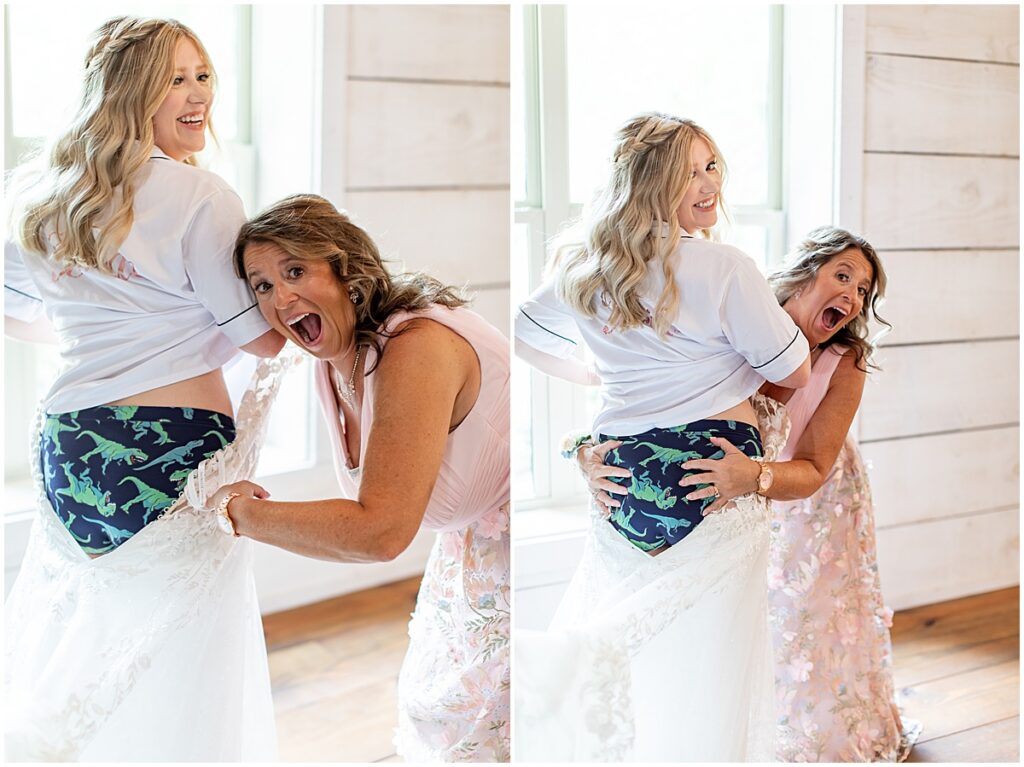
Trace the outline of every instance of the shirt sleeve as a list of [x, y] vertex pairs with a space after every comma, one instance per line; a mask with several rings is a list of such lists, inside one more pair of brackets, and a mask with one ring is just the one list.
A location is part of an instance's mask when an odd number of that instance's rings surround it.
[[43, 300], [31, 277], [20, 248], [13, 241], [5, 241], [4, 278], [4, 315], [25, 322], [33, 322], [41, 315], [43, 308]]
[[571, 355], [579, 348], [582, 342], [582, 338], [572, 312], [557, 298], [553, 281], [548, 281], [543, 284], [519, 307], [514, 324], [514, 331], [517, 339], [535, 349], [553, 356], [564, 357]]
[[751, 259], [743, 257], [728, 279], [721, 306], [722, 330], [733, 346], [762, 377], [773, 382], [781, 381], [799, 368], [809, 353], [808, 343], [791, 318], [779, 304], [766, 281]]
[[233, 251], [238, 232], [246, 219], [240, 198], [232, 190], [219, 190], [205, 200], [197, 210], [185, 234], [183, 245], [183, 258], [186, 272], [198, 299], [214, 317], [218, 327], [236, 347], [242, 347], [271, 329], [258, 310], [256, 301], [246, 281], [236, 276], [233, 265]]

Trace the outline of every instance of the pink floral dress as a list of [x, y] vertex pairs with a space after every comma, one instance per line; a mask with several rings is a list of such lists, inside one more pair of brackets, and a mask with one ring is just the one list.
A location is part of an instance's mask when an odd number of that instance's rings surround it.
[[[854, 440], [848, 436], [826, 481], [812, 497], [800, 501], [774, 502], [768, 575], [770, 620], [774, 645], [778, 728], [777, 759], [792, 762], [819, 762], [896, 761], [905, 758], [920, 729], [916, 723], [901, 724], [892, 677], [891, 610], [884, 605], [878, 573], [873, 512], [868, 475]], [[835, 354], [826, 349], [814, 364], [810, 384], [796, 391], [786, 406], [793, 426], [781, 460], [790, 460], [806, 426], [827, 391], [829, 381], [845, 349], [838, 347]]]
[[[471, 344], [481, 365], [481, 389], [470, 414], [449, 434], [440, 470], [424, 516], [423, 527], [438, 532], [426, 569], [409, 629], [410, 645], [398, 679], [399, 709], [395, 743], [399, 754], [411, 762], [509, 762], [510, 675], [509, 658], [510, 609], [509, 518], [509, 357], [507, 338], [470, 310], [434, 306], [417, 314], [397, 313], [388, 319], [387, 330], [415, 317], [427, 317], [455, 331]], [[315, 383], [332, 445], [339, 482], [347, 497], [358, 496], [360, 469], [349, 464], [344, 433], [327, 363], [315, 364]], [[360, 416], [362, 450], [364, 456], [374, 412], [374, 372], [366, 376]], [[373, 366], [372, 352], [366, 366]]]

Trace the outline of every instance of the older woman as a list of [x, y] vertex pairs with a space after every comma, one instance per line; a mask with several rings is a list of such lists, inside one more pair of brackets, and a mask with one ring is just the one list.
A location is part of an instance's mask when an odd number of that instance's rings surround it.
[[273, 502], [259, 486], [245, 482], [223, 488], [215, 500], [223, 522], [235, 533], [307, 555], [342, 562], [374, 562], [392, 559], [404, 550], [421, 527], [440, 533], [429, 561], [410, 628], [411, 643], [399, 680], [400, 716], [397, 743], [400, 753], [411, 761], [508, 761], [509, 500], [509, 367], [507, 339], [468, 308], [453, 290], [424, 274], [389, 275], [371, 238], [323, 198], [304, 194], [280, 201], [243, 227], [235, 249], [236, 269], [254, 291], [262, 314], [269, 324], [316, 358], [316, 382], [344, 498], [297, 502]]
[[[873, 348], [866, 338], [870, 318], [883, 322], [875, 310], [885, 291], [886, 276], [877, 254], [866, 240], [836, 227], [823, 227], [810, 232], [799, 245], [786, 269], [768, 278], [779, 301], [813, 346], [811, 382], [797, 390], [766, 383], [761, 392], [784, 405], [791, 428], [780, 460], [757, 465], [724, 439], [709, 440], [721, 450], [715, 458], [683, 462], [683, 468], [696, 472], [680, 481], [680, 486], [707, 485], [688, 494], [691, 499], [716, 497], [704, 513], [720, 511], [729, 499], [753, 492], [775, 500], [768, 576], [775, 659], [779, 759], [786, 761], [892, 761], [906, 757], [920, 727], [914, 722], [902, 723], [896, 705], [891, 671], [890, 610], [884, 606], [877, 571], [873, 514], [867, 474], [849, 429], [860, 402]], [[619, 486], [598, 477], [618, 473], [598, 461], [613, 444], [597, 448], [590, 456], [581, 455], [598, 500], [615, 509], [619, 504], [607, 492], [619, 493]], [[784, 429], [783, 419], [768, 428]]]
[[12, 760], [175, 761], [264, 760], [275, 756], [274, 727], [265, 649], [252, 584], [249, 547], [226, 542], [193, 490], [213, 463], [219, 478], [244, 478], [255, 468], [264, 402], [250, 391], [236, 419], [220, 368], [240, 350], [273, 357], [285, 341], [256, 311], [251, 295], [231, 274], [231, 247], [245, 218], [240, 199], [222, 179], [195, 166], [194, 155], [203, 149], [213, 101], [214, 69], [195, 33], [174, 21], [120, 17], [99, 28], [85, 59], [83, 98], [73, 121], [58, 137], [39, 167], [15, 184], [14, 234], [18, 241], [5, 246], [5, 330], [21, 338], [40, 338], [51, 328], [61, 346], [63, 370], [44, 399], [30, 461], [39, 489], [37, 511], [22, 567], [6, 604], [7, 756]]

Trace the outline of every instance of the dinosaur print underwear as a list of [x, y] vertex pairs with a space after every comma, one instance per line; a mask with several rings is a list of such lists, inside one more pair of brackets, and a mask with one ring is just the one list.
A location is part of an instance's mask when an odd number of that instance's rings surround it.
[[203, 409], [125, 405], [97, 407], [60, 414], [46, 414], [40, 446], [40, 458], [47, 496], [63, 525], [88, 555], [110, 552], [155, 519], [179, 497], [189, 473], [204, 460], [235, 439], [235, 427], [232, 417]]
[[701, 420], [669, 428], [657, 428], [635, 435], [621, 437], [600, 435], [600, 441], [617, 440], [624, 443], [606, 454], [605, 462], [630, 469], [632, 477], [607, 477], [616, 483], [629, 488], [625, 496], [615, 495], [622, 505], [612, 510], [609, 521], [615, 529], [635, 546], [646, 552], [655, 551], [677, 543], [694, 530], [703, 519], [702, 509], [713, 502], [713, 498], [689, 501], [684, 496], [708, 485], [681, 487], [677, 483], [685, 476], [702, 472], [698, 470], [683, 470], [680, 464], [689, 460], [705, 458], [718, 459], [725, 453], [710, 442], [709, 437], [723, 437], [749, 457], [762, 457], [763, 448], [759, 431], [752, 425], [731, 420]]

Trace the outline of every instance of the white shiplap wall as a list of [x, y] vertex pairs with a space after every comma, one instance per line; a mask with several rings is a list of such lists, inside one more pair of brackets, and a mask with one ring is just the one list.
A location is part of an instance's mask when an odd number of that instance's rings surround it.
[[843, 30], [846, 40], [863, 40], [863, 132], [861, 230], [881, 254], [891, 281], [882, 314], [895, 326], [877, 357], [885, 372], [870, 375], [859, 416], [859, 439], [871, 468], [882, 584], [888, 601], [896, 609], [1019, 584], [1019, 10], [1017, 6], [868, 6], [862, 12], [863, 28]]
[[346, 132], [344, 158], [344, 206], [376, 240], [386, 258], [402, 261], [407, 269], [425, 270], [446, 282], [467, 286], [476, 297], [472, 307], [508, 335], [510, 208], [509, 161], [509, 10], [507, 6], [358, 6], [325, 8], [325, 14], [347, 14]]

